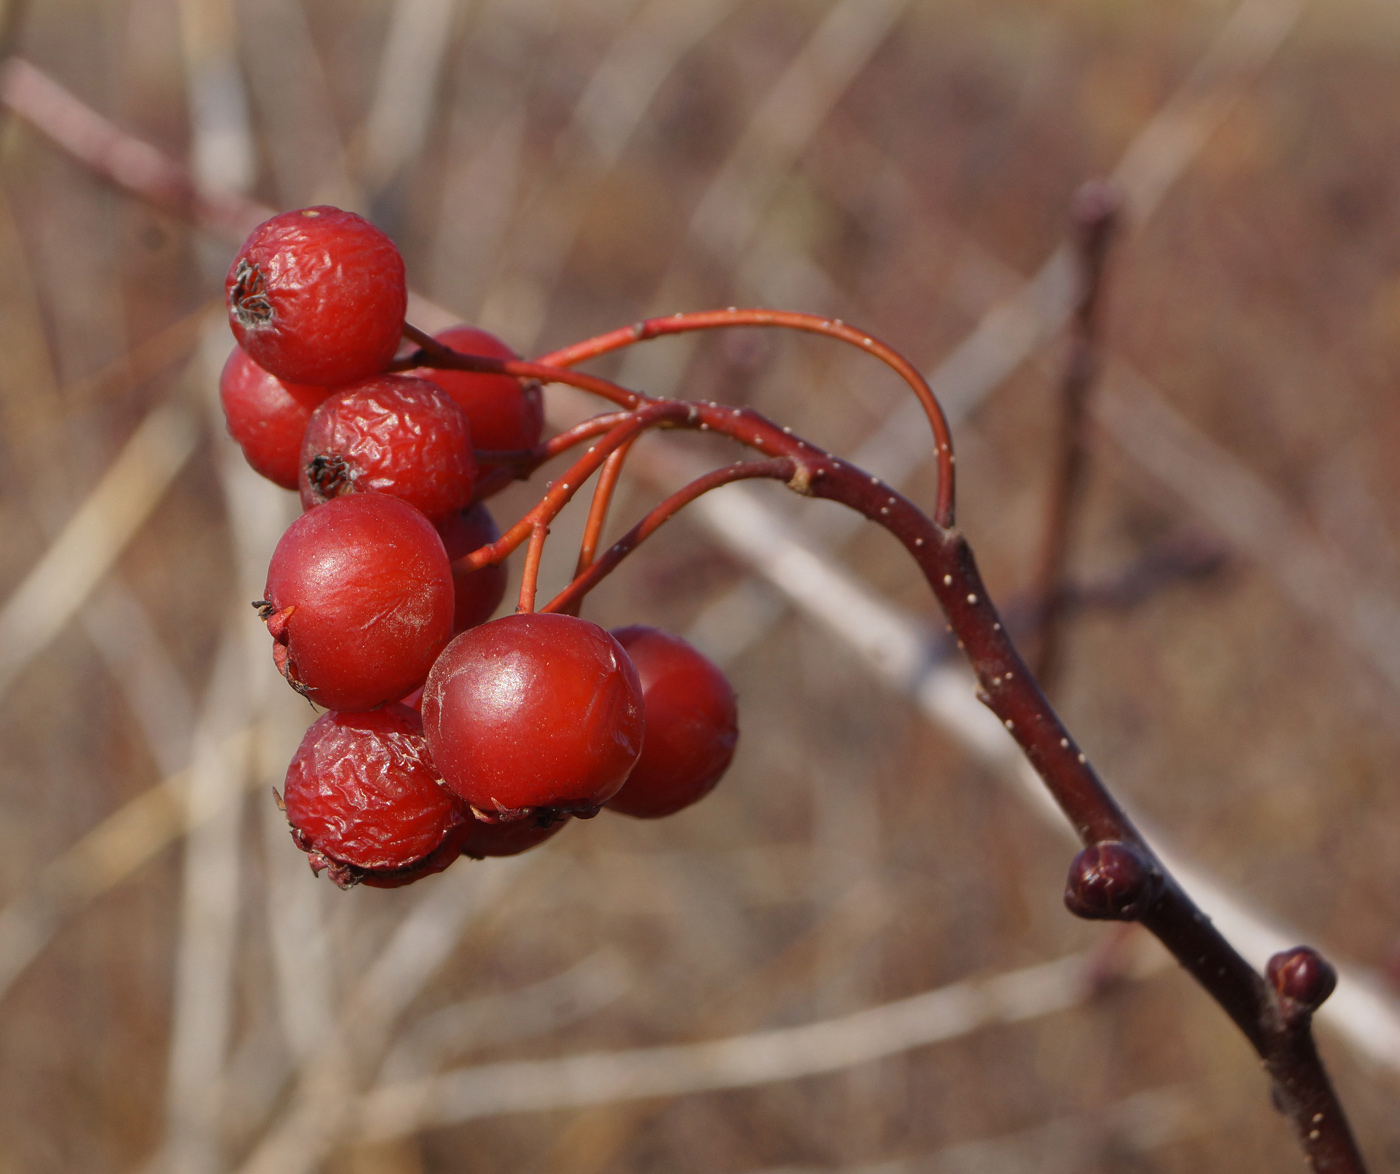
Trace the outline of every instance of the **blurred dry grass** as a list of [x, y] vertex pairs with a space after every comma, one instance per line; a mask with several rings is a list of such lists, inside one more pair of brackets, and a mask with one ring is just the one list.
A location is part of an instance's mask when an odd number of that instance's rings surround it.
[[[1209, 1000], [1137, 942], [1072, 921], [1059, 906], [1066, 846], [911, 702], [883, 691], [850, 648], [781, 603], [695, 520], [669, 526], [589, 606], [599, 623], [658, 622], [725, 652], [744, 707], [742, 750], [724, 787], [695, 811], [654, 827], [603, 815], [514, 864], [465, 865], [409, 891], [340, 893], [312, 880], [265, 795], [311, 714], [277, 680], [248, 603], [292, 504], [241, 468], [210, 405], [225, 334], [201, 328], [231, 249], [97, 181], [11, 116], [0, 141], [0, 601], [11, 599], [49, 551], [48, 576], [0, 621], [0, 762], [0, 975], [29, 961], [0, 1002], [0, 1170], [533, 1171], [1263, 1171], [1300, 1166], [1250, 1054]], [[1144, 379], [1211, 447], [1203, 465], [1153, 462], [1167, 435], [1104, 411], [1076, 571], [1110, 577], [1182, 525], [1222, 533], [1233, 549], [1225, 573], [1074, 621], [1060, 700], [1077, 737], [1129, 804], [1241, 896], [1349, 964], [1384, 969], [1400, 948], [1400, 704], [1389, 620], [1400, 591], [1400, 151], [1400, 15], [1372, 0], [1246, 5], [1265, 50], [1234, 74], [1211, 55], [1233, 3], [981, 0], [41, 0], [17, 25], [15, 49], [108, 116], [222, 184], [278, 206], [334, 201], [368, 212], [402, 244], [414, 284], [437, 303], [535, 353], [652, 312], [761, 301], [838, 315], [873, 329], [929, 370], [962, 353], [961, 519], [1002, 602], [1029, 585], [1049, 468], [1058, 336], [986, 314], [1054, 254], [1076, 184], [1109, 170], [1183, 91], [1208, 135], [1155, 143], [1149, 163], [1182, 146], [1184, 170], [1112, 261], [1107, 403], [1126, 404]], [[818, 1075], [719, 1091], [476, 1118], [358, 1142], [364, 1093], [452, 1068], [700, 1041], [831, 1020], [970, 978], [988, 978], [1083, 952], [1126, 979], [1072, 1005]], [[903, 401], [884, 373], [826, 346], [741, 332], [727, 339], [658, 342], [613, 366], [645, 389], [748, 403], [845, 454], [879, 434]], [[872, 589], [932, 620], [930, 599], [890, 543], [772, 490], [761, 499]], [[1400, 1080], [1325, 1032], [1321, 1041], [1375, 1170], [1400, 1169]], [[655, 491], [633, 481], [618, 501], [623, 526]], [[81, 839], [138, 795], [144, 816]], [[559, 526], [548, 575], [565, 573], [571, 526]], [[87, 530], [51, 546], [85, 501]], [[906, 486], [927, 501], [932, 473], [920, 468]]]

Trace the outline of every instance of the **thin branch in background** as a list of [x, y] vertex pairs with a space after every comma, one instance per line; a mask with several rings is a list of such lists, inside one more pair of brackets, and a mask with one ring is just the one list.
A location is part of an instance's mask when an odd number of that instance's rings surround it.
[[1121, 211], [1117, 191], [1107, 183], [1092, 181], [1075, 192], [1072, 210], [1078, 291], [1072, 319], [1064, 374], [1060, 384], [1055, 455], [1057, 460], [1048, 497], [1048, 511], [1031, 592], [1040, 610], [1030, 667], [1043, 688], [1051, 693], [1060, 667], [1066, 612], [1066, 575], [1070, 549], [1082, 507], [1088, 455], [1084, 428], [1088, 397], [1101, 367], [1102, 287], [1104, 268]]
[[159, 405], [143, 420], [104, 475], [0, 609], [0, 694], [26, 666], [66, 626], [151, 514], [194, 451], [197, 431], [188, 410], [174, 401]]
[[396, 0], [392, 7], [375, 89], [360, 137], [359, 179], [373, 201], [420, 155], [435, 108], [435, 95], [446, 54], [451, 44], [451, 27], [457, 0]]
[[475, 997], [434, 1011], [401, 1031], [379, 1069], [378, 1084], [391, 1085], [437, 1073], [455, 1055], [520, 1039], [549, 1034], [607, 1007], [626, 994], [638, 977], [622, 956], [606, 946], [555, 976], [499, 994]]
[[250, 716], [244, 618], [241, 610], [233, 614], [215, 662], [195, 736], [190, 776], [190, 804], [195, 817], [184, 843], [181, 910], [173, 996], [173, 1022], [167, 1085], [167, 1119], [162, 1161], [171, 1173], [205, 1174], [222, 1168], [218, 1136], [220, 1108], [216, 1097], [233, 1028], [233, 979], [237, 957], [235, 945], [240, 903], [242, 797], [248, 764], [245, 758], [224, 753], [229, 725], [242, 725]]
[[171, 660], [159, 631], [138, 599], [114, 576], [97, 589], [79, 612], [84, 629], [106, 663], [114, 681], [121, 690], [162, 775], [170, 777], [188, 765], [195, 716], [189, 688]]
[[[194, 737], [191, 770], [191, 805], [204, 817], [185, 839], [181, 875], [181, 909], [177, 934], [170, 1047], [166, 1081], [166, 1121], [159, 1159], [172, 1174], [216, 1174], [225, 1167], [220, 1128], [225, 1067], [233, 1040], [235, 981], [240, 954], [237, 948], [243, 893], [242, 832], [245, 782], [251, 763], [219, 757], [216, 749], [224, 731], [258, 719], [267, 682], [255, 672], [262, 659], [242, 607], [228, 614]], [[197, 191], [246, 192], [254, 180], [256, 152], [238, 57], [238, 31], [230, 0], [180, 0], [179, 11], [183, 70], [189, 107], [192, 171]], [[250, 599], [249, 584], [262, 578], [242, 519], [257, 511], [257, 488], [228, 497], [224, 504], [235, 534], [239, 586]], [[204, 388], [213, 389], [228, 347], [210, 329], [193, 364]], [[205, 251], [205, 269], [215, 274], [227, 262]]]
[[[1126, 363], [1114, 360], [1106, 369], [1103, 390], [1092, 406], [1093, 421], [1147, 473], [1193, 509], [1238, 550], [1268, 574], [1298, 609], [1327, 627], [1394, 690], [1400, 690], [1400, 600], [1349, 565], [1341, 553], [1292, 511], [1263, 480], [1195, 427], [1157, 393], [1146, 380]], [[1393, 707], [1387, 707], [1388, 720], [1395, 720]]]
[[[732, 286], [741, 290], [755, 258], [754, 239], [772, 200], [839, 101], [894, 30], [907, 7], [907, 0], [837, 0], [822, 16], [793, 57], [756, 106], [738, 140], [712, 174], [687, 224], [684, 246], [696, 246], [723, 271], [739, 274]], [[673, 341], [665, 348], [634, 348], [625, 359], [619, 381], [629, 386], [646, 386], [654, 395], [673, 395], [696, 348], [694, 338]], [[648, 302], [654, 313], [670, 312], [688, 296], [682, 284], [689, 256], [680, 247]]]
[[1192, 1083], [1154, 1089], [1129, 1096], [1093, 1112], [1059, 1118], [1042, 1125], [997, 1137], [958, 1143], [908, 1157], [849, 1166], [794, 1166], [768, 1167], [750, 1174], [988, 1174], [1079, 1174], [1106, 1161], [1117, 1162], [1212, 1132], [1220, 1126], [1220, 1096], [1226, 1090], [1208, 1090]]
[[[511, 232], [498, 235], [509, 242], [492, 253], [510, 261], [500, 266], [500, 278], [484, 290], [477, 319], [483, 327], [499, 332], [527, 351], [534, 348], [542, 330], [548, 301], [578, 237], [586, 204], [575, 196], [578, 188], [595, 185], [613, 170], [642, 123], [658, 91], [692, 49], [702, 42], [738, 5], [738, 0], [654, 0], [620, 29], [581, 92], [568, 124], [555, 139], [553, 165], [519, 198]], [[438, 234], [455, 258], [466, 250], [456, 242], [469, 234], [479, 241], [473, 253], [486, 252], [481, 229], [457, 214], [464, 198], [478, 206], [478, 195], [494, 207], [505, 193], [505, 177], [484, 166], [490, 154], [508, 155], [513, 165], [519, 158], [518, 136], [525, 132], [518, 96], [511, 91], [528, 80], [525, 70], [513, 70], [502, 81], [507, 93], [485, 96], [491, 108], [499, 110], [499, 124], [475, 160], [462, 173], [461, 182], [472, 182], [465, 191], [455, 186]]]
[[[1095, 988], [1087, 980], [1087, 955], [1079, 955], [983, 979], [969, 980], [830, 1020], [694, 1044], [575, 1055], [551, 1060], [503, 1062], [456, 1070], [431, 1079], [377, 1089], [361, 1103], [357, 1115], [366, 1138], [390, 1137], [420, 1129], [510, 1113], [546, 1111], [758, 1085], [832, 1072], [965, 1035], [992, 1024], [1021, 1022], [1080, 1004]], [[1152, 950], [1141, 964], [1149, 970], [1165, 964], [1162, 954]]]
[[125, 132], [27, 61], [12, 56], [0, 66], [0, 103], [56, 143], [96, 175], [166, 211], [199, 224], [226, 240], [240, 243], [254, 226], [273, 215], [273, 210], [224, 189], [205, 189], [192, 178], [190, 171], [148, 143]]
[[346, 156], [335, 120], [328, 79], [309, 30], [303, 0], [241, 0], [237, 9], [249, 95], [259, 115], [260, 135], [281, 207], [293, 208], [326, 203], [358, 211], [363, 198], [348, 174]]
[[[183, 769], [128, 801], [38, 871], [31, 886], [12, 897], [0, 910], [0, 999], [65, 922], [83, 910], [99, 896], [120, 884], [182, 836], [200, 815], [190, 810], [190, 772]], [[239, 761], [250, 753], [253, 730], [247, 728], [231, 733], [218, 747], [219, 756]]]
[[290, 1107], [239, 1168], [241, 1174], [305, 1174], [315, 1168], [354, 1131], [359, 1079], [378, 1066], [392, 1039], [392, 1026], [456, 947], [475, 918], [530, 889], [523, 881], [553, 858], [546, 852], [490, 862], [490, 866], [464, 867], [437, 876], [342, 1003], [333, 1035], [300, 1067], [297, 1092], [284, 1100]]

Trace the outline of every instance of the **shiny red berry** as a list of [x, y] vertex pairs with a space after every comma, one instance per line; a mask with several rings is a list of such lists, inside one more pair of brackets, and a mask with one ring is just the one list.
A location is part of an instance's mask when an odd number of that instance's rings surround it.
[[331, 388], [382, 372], [392, 359], [400, 341], [406, 306], [405, 266], [395, 245], [384, 233], [359, 216], [327, 205], [279, 214], [254, 229], [231, 265], [226, 281], [229, 322], [239, 343], [259, 365], [283, 380]]
[[640, 758], [623, 787], [605, 804], [609, 809], [644, 819], [668, 816], [698, 801], [711, 791], [731, 762], [738, 739], [736, 696], [726, 677], [714, 664], [679, 637], [651, 627], [637, 625], [616, 629], [613, 634], [636, 666], [644, 694], [645, 738]]
[[477, 475], [467, 417], [433, 382], [399, 375], [381, 375], [334, 391], [313, 413], [303, 435], [299, 484], [303, 507], [308, 509], [344, 494], [371, 491], [397, 497], [423, 512], [435, 524], [446, 520], [469, 504]]
[[334, 500], [297, 518], [280, 539], [272, 557], [264, 600], [258, 605], [274, 641], [274, 660], [292, 685], [322, 707], [344, 711], [362, 711], [401, 698], [422, 684], [433, 662], [450, 637], [454, 602], [450, 565], [437, 532], [421, 513], [395, 498], [366, 492]]
[[219, 383], [220, 400], [230, 435], [239, 445], [250, 466], [260, 474], [282, 487], [295, 490], [297, 486], [302, 438], [312, 413], [328, 394], [326, 388], [287, 383], [259, 367], [240, 347], [235, 347], [224, 364]]
[[[455, 597], [454, 634], [462, 632], [489, 619], [504, 597], [507, 580], [507, 567], [503, 562], [472, 571], [453, 569]], [[499, 538], [500, 534], [493, 518], [484, 505], [479, 503], [453, 515], [438, 526], [449, 560], [454, 561]]]
[[616, 640], [596, 624], [560, 614], [514, 614], [473, 628], [456, 637], [433, 666], [423, 693], [422, 712], [429, 748], [447, 786], [486, 820], [521, 818], [540, 811], [591, 815], [620, 788], [641, 751], [643, 731], [642, 691], [635, 668]]
[[[422, 368], [413, 372], [440, 385], [466, 413], [470, 421], [476, 449], [502, 451], [529, 448], [539, 441], [544, 424], [542, 396], [538, 383], [509, 376], [444, 369]], [[516, 359], [520, 356], [499, 339], [483, 330], [463, 325], [433, 335], [436, 340], [459, 352], [493, 358]]]
[[282, 802], [296, 842], [308, 853], [314, 871], [329, 867], [333, 879], [343, 886], [363, 880], [368, 873], [395, 874], [408, 870], [424, 876], [424, 863], [464, 821], [463, 812], [439, 782], [423, 737], [418, 714], [402, 706], [392, 705], [369, 713], [326, 713], [306, 733], [287, 771]]

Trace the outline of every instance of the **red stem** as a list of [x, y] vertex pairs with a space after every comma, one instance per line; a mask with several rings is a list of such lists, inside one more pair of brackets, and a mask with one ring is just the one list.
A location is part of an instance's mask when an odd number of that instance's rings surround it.
[[484, 546], [455, 561], [454, 566], [458, 571], [470, 571], [501, 561], [528, 539], [537, 524], [548, 525], [574, 496], [582, 485], [602, 466], [614, 450], [646, 429], [663, 424], [682, 426], [695, 412], [697, 406], [681, 401], [652, 401], [636, 411], [622, 414], [602, 438], [594, 443], [560, 478], [550, 484], [540, 502], [523, 516], [495, 542]]
[[544, 543], [549, 531], [548, 525], [543, 522], [537, 522], [532, 526], [522, 574], [522, 580], [518, 600], [517, 613], [528, 613], [534, 611], [539, 569]]
[[610, 454], [601, 471], [585, 526], [575, 573], [576, 576], [586, 570], [593, 562], [612, 499], [627, 455], [635, 438], [620, 446]]
[[761, 478], [789, 481], [797, 474], [797, 465], [790, 457], [765, 461], [734, 464], [698, 478], [662, 501], [595, 562], [580, 568], [574, 580], [541, 611], [577, 614], [577, 607], [591, 590], [648, 537], [686, 505], [710, 490], [741, 480]]
[[628, 409], [633, 409], [654, 401], [652, 397], [624, 388], [604, 378], [523, 360], [509, 360], [460, 352], [446, 346], [406, 321], [402, 333], [418, 344], [420, 349], [395, 361], [387, 370], [400, 371], [424, 367], [508, 375], [524, 379], [535, 379], [545, 383], [562, 383], [600, 396]]
[[901, 376], [916, 395], [924, 409], [934, 435], [939, 476], [933, 519], [942, 527], [953, 525], [955, 485], [951, 431], [941, 406], [921, 374], [907, 359], [878, 339], [839, 320], [796, 312], [754, 308], [730, 308], [725, 310], [678, 314], [648, 319], [550, 353], [539, 360], [541, 366], [566, 367], [644, 341], [668, 335], [740, 326], [779, 327], [841, 340], [879, 359]]

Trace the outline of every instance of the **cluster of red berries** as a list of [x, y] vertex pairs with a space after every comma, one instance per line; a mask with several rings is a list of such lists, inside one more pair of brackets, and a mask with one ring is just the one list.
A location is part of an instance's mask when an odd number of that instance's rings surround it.
[[[506, 455], [537, 446], [544, 424], [539, 384], [502, 374], [431, 368], [391, 374], [405, 325], [404, 263], [389, 238], [359, 216], [326, 206], [281, 214], [255, 229], [231, 265], [226, 286], [230, 322], [238, 343], [221, 376], [220, 393], [230, 432], [256, 471], [300, 495], [304, 511], [276, 545], [259, 611], [273, 639], [274, 660], [289, 684], [328, 711], [310, 727], [288, 770], [282, 801], [297, 844], [338, 883], [394, 887], [444, 869], [456, 858], [512, 855], [549, 838], [569, 816], [590, 817], [602, 807], [645, 818], [672, 814], [707, 794], [730, 763], [737, 737], [735, 695], [721, 672], [682, 639], [648, 627], [627, 627], [611, 632], [573, 615], [524, 612], [489, 621], [505, 593], [505, 569], [500, 563], [466, 566], [466, 557], [500, 538], [481, 498], [503, 481], [481, 476]], [[509, 360], [515, 353], [489, 334], [464, 325], [436, 336], [448, 349]]]

